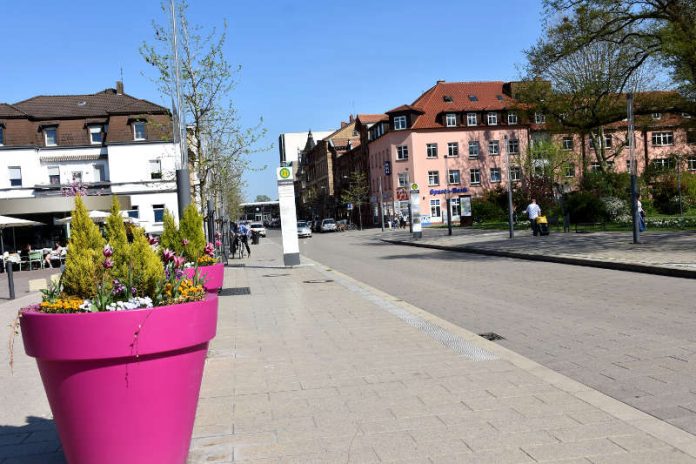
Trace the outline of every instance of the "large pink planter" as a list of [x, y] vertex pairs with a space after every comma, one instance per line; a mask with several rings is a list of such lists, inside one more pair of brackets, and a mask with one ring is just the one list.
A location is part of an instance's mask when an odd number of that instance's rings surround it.
[[72, 314], [47, 314], [29, 309], [22, 312], [21, 328], [26, 353], [36, 359], [67, 461], [71, 464], [184, 464], [188, 454], [208, 343], [216, 334], [218, 296], [209, 293], [204, 301], [156, 308], [128, 311]]
[[[204, 288], [209, 292], [216, 292], [222, 289], [224, 277], [224, 263], [217, 263], [213, 265], [198, 267], [199, 274], [204, 280]], [[193, 277], [196, 268], [192, 267], [184, 269], [184, 274], [189, 278]]]

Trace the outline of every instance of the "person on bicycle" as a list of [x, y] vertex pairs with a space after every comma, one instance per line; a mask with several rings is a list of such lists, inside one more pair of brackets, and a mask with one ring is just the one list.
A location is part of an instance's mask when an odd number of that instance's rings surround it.
[[239, 227], [239, 231], [238, 236], [241, 242], [246, 248], [248, 256], [252, 255], [251, 254], [251, 250], [249, 244], [249, 239], [251, 235], [251, 230], [246, 223], [242, 223]]

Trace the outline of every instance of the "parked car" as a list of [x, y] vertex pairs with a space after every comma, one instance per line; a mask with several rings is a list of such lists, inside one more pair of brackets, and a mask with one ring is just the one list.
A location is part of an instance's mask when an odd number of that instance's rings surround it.
[[298, 237], [301, 238], [306, 237], [310, 239], [312, 235], [312, 231], [309, 224], [307, 222], [303, 221], [298, 221], [297, 224], [297, 229]]
[[261, 222], [255, 222], [250, 224], [250, 228], [252, 232], [252, 233], [256, 233], [260, 235], [262, 237], [266, 237], [266, 229]]
[[337, 230], [337, 226], [336, 221], [332, 218], [326, 218], [322, 220], [321, 227], [321, 232], [334, 232]]

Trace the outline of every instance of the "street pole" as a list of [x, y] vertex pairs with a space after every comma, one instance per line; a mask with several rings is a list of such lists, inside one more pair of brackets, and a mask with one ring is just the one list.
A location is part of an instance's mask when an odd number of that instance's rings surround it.
[[215, 242], [215, 214], [212, 200], [208, 198], [207, 203], [207, 214], [208, 236], [208, 242], [213, 243]]
[[505, 144], [507, 167], [508, 189], [508, 210], [509, 232], [509, 238], [512, 239], [514, 238], [513, 208], [512, 193], [513, 184], [511, 176], [510, 156], [508, 144], [508, 137], [506, 134], [504, 138]]
[[680, 216], [683, 217], [683, 205], [682, 201], [681, 180], [681, 171], [680, 166], [682, 161], [681, 156], [677, 156], [676, 158], [677, 166], [677, 184], [678, 190], [679, 206]]
[[451, 199], [449, 189], [449, 175], [447, 167], [447, 157], [446, 154], [443, 158], [445, 166], [444, 173], [446, 177], [445, 192], [446, 205], [447, 209], [447, 217], [448, 235], [451, 236], [452, 234], [452, 229], [451, 206]]
[[178, 54], [177, 31], [175, 1], [170, 0], [170, 4], [172, 27], [172, 36], [173, 56], [175, 72], [176, 101], [178, 120], [178, 126], [176, 129], [179, 135], [179, 143], [181, 154], [181, 167], [176, 170], [176, 180], [179, 220], [183, 217], [184, 210], [191, 203], [190, 194], [191, 190], [190, 183], [190, 177], [188, 167], [187, 137], [185, 121], [185, 112], [182, 103], [180, 79], [180, 66]]
[[380, 174], [379, 181], [379, 205], [380, 205], [379, 209], [381, 221], [381, 231], [384, 232], [384, 214], [383, 207], [384, 209], [383, 200], [382, 180], [382, 176]]
[[633, 234], [633, 243], [636, 244], [640, 243], [640, 237], [639, 222], [640, 224], [638, 205], [637, 172], [637, 162], [635, 156], [634, 125], [633, 98], [633, 94], [629, 92], [627, 96], [628, 130], [629, 153], [631, 176], [630, 175], [631, 197], [631, 203]]

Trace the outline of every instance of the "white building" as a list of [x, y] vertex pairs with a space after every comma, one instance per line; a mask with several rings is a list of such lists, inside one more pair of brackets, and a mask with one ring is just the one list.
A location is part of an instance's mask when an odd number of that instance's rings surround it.
[[299, 153], [303, 151], [307, 142], [308, 136], [310, 132], [312, 133], [314, 140], [321, 140], [334, 132], [335, 131], [311, 131], [307, 132], [295, 132], [281, 133], [279, 136], [279, 141], [280, 165], [282, 166], [297, 162]]

